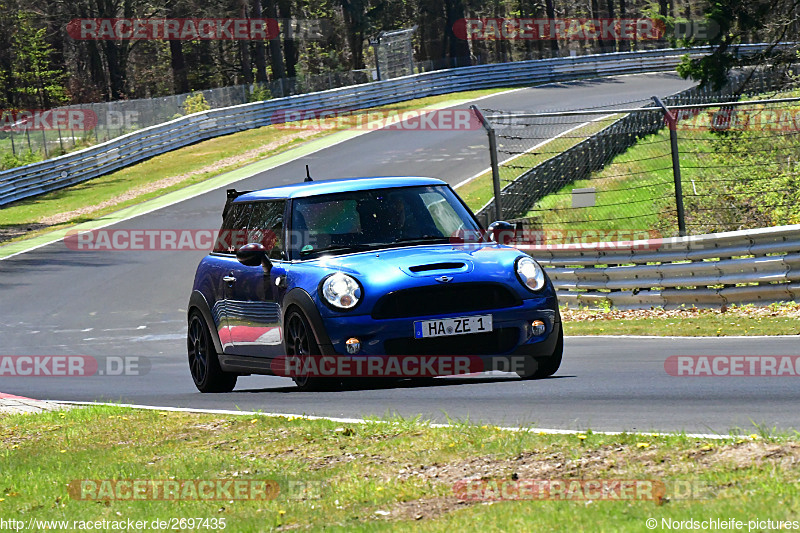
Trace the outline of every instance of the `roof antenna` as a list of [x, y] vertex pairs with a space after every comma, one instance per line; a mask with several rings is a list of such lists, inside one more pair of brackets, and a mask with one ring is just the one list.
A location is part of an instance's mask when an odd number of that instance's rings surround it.
[[313, 181], [313, 180], [310, 175], [309, 166], [308, 164], [305, 165], [306, 169], [306, 177], [304, 181], [305, 182], [309, 182]]

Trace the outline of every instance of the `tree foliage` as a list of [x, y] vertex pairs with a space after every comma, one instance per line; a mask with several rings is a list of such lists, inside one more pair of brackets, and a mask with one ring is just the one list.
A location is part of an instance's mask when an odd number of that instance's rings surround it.
[[[724, 85], [732, 69], [750, 64], [763, 64], [770, 63], [779, 68], [786, 68], [797, 60], [798, 46], [796, 42], [800, 33], [800, 0], [709, 0], [704, 9], [704, 15], [710, 26], [716, 30], [708, 43], [712, 46], [712, 53], [699, 58], [684, 57], [677, 70], [682, 76], [699, 81], [701, 85], [711, 85], [716, 89]], [[739, 57], [736, 53], [736, 45], [749, 42], [759, 42], [769, 44], [767, 50], [762, 53], [746, 58]]]
[[[465, 39], [454, 31], [454, 25], [463, 18], [653, 18], [663, 21], [671, 31], [678, 21], [704, 17], [715, 22], [723, 31], [711, 39], [716, 51], [708, 59], [685, 60], [680, 72], [706, 83], [720, 83], [729, 69], [739, 64], [730, 51], [737, 43], [797, 38], [797, 0], [560, 0], [68, 0], [0, 0], [0, 107], [52, 107], [58, 104], [154, 97], [226, 86], [363, 69], [374, 69], [374, 55], [369, 41], [381, 32], [417, 26], [414, 35], [414, 59], [421, 70], [494, 62], [544, 58], [552, 56], [634, 50], [669, 46], [678, 42], [671, 33], [659, 41], [619, 40], [596, 38], [545, 40]], [[202, 40], [74, 40], [66, 30], [71, 20], [86, 18], [185, 18], [270, 18], [282, 20], [283, 34], [268, 41]], [[311, 25], [320, 29], [317, 34], [305, 32]], [[688, 44], [704, 44], [692, 39]]]

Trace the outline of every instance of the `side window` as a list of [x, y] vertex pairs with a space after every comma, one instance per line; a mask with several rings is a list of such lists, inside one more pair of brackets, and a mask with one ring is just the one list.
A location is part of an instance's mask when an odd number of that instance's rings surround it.
[[283, 249], [283, 230], [284, 226], [283, 221], [285, 201], [268, 201], [253, 204], [253, 210], [248, 227], [248, 242], [259, 242], [263, 244], [269, 252], [270, 259], [283, 259], [282, 253]]
[[253, 204], [247, 203], [233, 203], [230, 208], [224, 220], [219, 234], [216, 240], [213, 252], [221, 253], [235, 253], [237, 249], [247, 243], [247, 229], [253, 206]]

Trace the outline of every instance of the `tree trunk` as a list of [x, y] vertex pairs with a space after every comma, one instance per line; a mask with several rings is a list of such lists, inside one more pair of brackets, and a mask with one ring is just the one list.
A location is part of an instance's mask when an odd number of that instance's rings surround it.
[[[591, 42], [590, 49], [594, 52], [605, 52], [605, 42], [601, 35], [599, 38], [594, 38], [592, 44]], [[598, 0], [591, 0], [591, 19], [599, 19], [601, 15]], [[588, 45], [590, 42], [587, 37], [586, 44]]]
[[[266, 52], [263, 40], [256, 40], [254, 44], [255, 48], [256, 76], [256, 81], [260, 83], [265, 83], [268, 81], [266, 67]], [[262, 19], [262, 9], [261, 0], [253, 0], [253, 17], [257, 19]]]
[[[270, 62], [273, 80], [286, 77], [283, 54], [281, 48], [279, 35], [269, 41]], [[266, 6], [266, 16], [272, 19], [276, 19], [278, 15], [275, 3], [273, 0], [267, 0]], [[285, 25], [287, 22], [285, 19], [280, 22]], [[288, 30], [284, 27], [284, 31]]]
[[169, 45], [171, 57], [171, 66], [173, 77], [173, 81], [174, 91], [178, 94], [189, 92], [189, 86], [186, 68], [185, 58], [183, 52], [182, 42], [178, 40], [170, 40]]
[[[104, 53], [106, 61], [111, 100], [121, 100], [126, 96], [127, 88], [127, 62], [130, 42], [126, 41], [103, 40], [100, 46]], [[95, 0], [95, 13], [89, 16], [104, 18], [113, 18], [119, 16], [116, 5], [110, 0]], [[123, 17], [130, 18], [132, 14], [130, 0], [125, 0], [123, 7]]]
[[112, 100], [119, 100], [123, 99], [125, 95], [126, 81], [124, 62], [119, 53], [117, 45], [114, 41], [107, 40], [102, 42], [108, 68], [110, 89], [110, 96]]
[[[418, 31], [420, 44], [420, 59], [424, 61], [427, 60], [435, 62], [444, 57], [445, 53], [442, 44], [442, 37], [441, 24], [444, 23], [443, 18], [443, 9], [441, 4], [430, 2], [422, 2], [419, 7], [420, 11], [420, 27]], [[477, 48], [477, 42], [473, 40], [473, 46]]]
[[669, 0], [658, 0], [659, 6], [659, 14], [663, 17], [667, 17], [670, 13], [670, 9]]
[[[545, 0], [546, 13], [549, 20], [554, 21], [556, 14], [555, 16], [554, 0]], [[558, 56], [559, 49], [559, 45], [555, 35], [551, 35], [551, 41], [550, 39], [552, 55], [554, 56]]]
[[[189, 85], [185, 57], [183, 51], [182, 41], [178, 40], [169, 40], [169, 46], [171, 61], [171, 66], [173, 81], [173, 89], [176, 94], [189, 93]], [[166, 13], [167, 18], [177, 18], [184, 16], [184, 11], [178, 9], [174, 4]]]
[[[296, 67], [299, 57], [299, 52], [295, 42], [296, 36], [288, 33], [284, 35], [283, 46], [283, 51], [286, 67], [286, 76], [293, 78], [297, 76]], [[279, 14], [284, 23], [290, 23], [292, 16], [292, 4], [291, 0], [278, 0], [278, 8]], [[276, 38], [276, 46], [280, 51], [280, 43]]]
[[[612, 20], [615, 19], [615, 15], [614, 0], [607, 0], [607, 12], [608, 18]], [[608, 45], [612, 46], [616, 52], [617, 47], [617, 41], [616, 36], [613, 42], [608, 42]]]
[[351, 53], [351, 69], [356, 70], [365, 68], [363, 53], [364, 29], [364, 18], [363, 5], [361, 0], [342, 0], [341, 4], [343, 8], [343, 16], [347, 33], [347, 40]]
[[[240, 54], [241, 67], [241, 71], [245, 84], [253, 84], [253, 76], [249, 41], [245, 40], [238, 41]], [[241, 18], [248, 18], [247, 0], [240, 0], [240, 14]]]
[[465, 18], [465, 8], [462, 0], [445, 0], [446, 16], [446, 21], [445, 36], [448, 42], [448, 51], [450, 59], [459, 59], [458, 66], [469, 65], [469, 48], [467, 40], [457, 37], [453, 30], [456, 21]]
[[[619, 0], [619, 15], [621, 19], [625, 19], [627, 16], [627, 11], [626, 0]], [[619, 43], [619, 47], [620, 51], [629, 51], [631, 48], [629, 39], [622, 39]]]
[[91, 80], [91, 84], [99, 90], [104, 100], [110, 100], [110, 93], [108, 81], [105, 72], [100, 51], [98, 46], [97, 41], [90, 40], [86, 42], [88, 50], [89, 63], [88, 67]]

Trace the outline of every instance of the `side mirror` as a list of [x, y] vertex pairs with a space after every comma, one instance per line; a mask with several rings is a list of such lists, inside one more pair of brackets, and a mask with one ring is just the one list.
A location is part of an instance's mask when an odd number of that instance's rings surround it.
[[506, 245], [514, 241], [516, 231], [515, 226], [508, 222], [504, 221], [495, 221], [489, 225], [487, 230], [488, 238], [492, 241], [497, 243]]
[[261, 243], [250, 243], [243, 246], [237, 250], [236, 255], [237, 258], [240, 263], [246, 266], [257, 266], [262, 265], [266, 271], [271, 270], [272, 264], [268, 256], [267, 250]]

